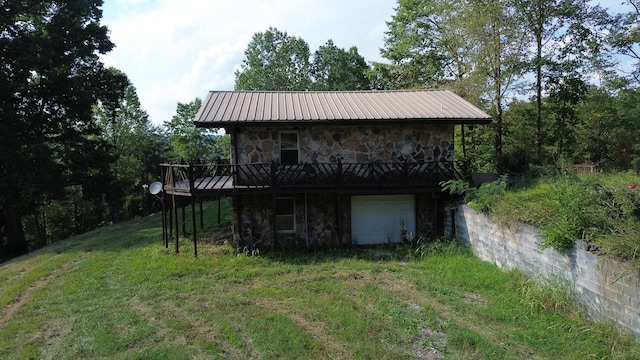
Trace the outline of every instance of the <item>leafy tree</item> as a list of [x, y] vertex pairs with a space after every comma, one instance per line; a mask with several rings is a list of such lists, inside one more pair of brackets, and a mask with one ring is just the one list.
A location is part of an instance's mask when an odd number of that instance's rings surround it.
[[505, 103], [514, 93], [517, 88], [523, 72], [522, 63], [525, 44], [524, 39], [525, 33], [517, 26], [514, 6], [510, 1], [493, 0], [485, 1], [484, 0], [472, 1], [469, 10], [474, 14], [478, 14], [473, 18], [469, 18], [468, 27], [468, 36], [474, 39], [479, 45], [477, 53], [473, 57], [476, 67], [475, 71], [485, 74], [486, 96], [492, 107], [490, 111], [494, 118], [493, 122], [494, 134], [494, 149], [497, 172], [503, 172], [503, 139], [504, 133], [503, 114]]
[[92, 121], [92, 106], [97, 100], [110, 98], [122, 84], [119, 79], [108, 76], [98, 56], [111, 50], [113, 45], [108, 39], [107, 28], [100, 24], [102, 1], [25, 0], [0, 2], [0, 112], [0, 202], [1, 252], [3, 257], [21, 254], [28, 250], [22, 225], [23, 215], [33, 212], [45, 198], [59, 196], [66, 185], [81, 172], [89, 171], [88, 164], [79, 158], [81, 153], [69, 155], [74, 149], [100, 148], [91, 137], [98, 132]]
[[141, 191], [142, 184], [147, 184], [156, 176], [158, 163], [165, 157], [159, 150], [163, 147], [163, 140], [157, 136], [161, 130], [151, 124], [147, 113], [142, 109], [134, 86], [130, 85], [125, 90], [124, 97], [118, 102], [116, 111], [111, 111], [103, 105], [94, 108], [95, 116], [102, 131], [101, 137], [110, 145], [113, 158], [109, 169], [113, 177], [106, 197], [111, 210], [112, 221], [119, 221], [122, 217], [121, 210], [127, 211], [125, 218], [129, 218], [139, 213], [146, 198]]
[[578, 145], [577, 155], [580, 161], [590, 162], [605, 170], [627, 170], [632, 168], [638, 171], [640, 160], [640, 103], [640, 91], [636, 89], [622, 89], [615, 92], [608, 91], [604, 88], [591, 87], [587, 93], [586, 98], [576, 110], [582, 122], [581, 126], [577, 129]]
[[235, 84], [235, 90], [262, 90], [285, 91], [308, 90], [311, 84], [310, 69], [310, 53], [308, 44], [302, 39], [290, 36], [285, 32], [281, 32], [275, 28], [270, 28], [263, 33], [255, 33], [245, 52], [246, 58], [241, 66], [241, 70], [235, 72], [236, 79]]
[[549, 89], [549, 95], [547, 101], [549, 107], [551, 120], [553, 121], [549, 138], [552, 142], [554, 149], [553, 153], [557, 160], [567, 159], [571, 161], [575, 153], [577, 141], [575, 129], [579, 126], [580, 120], [577, 112], [577, 108], [581, 101], [585, 98], [588, 88], [586, 83], [576, 74], [568, 74], [559, 81], [555, 82], [553, 86]]
[[[491, 0], [464, 1], [458, 0], [441, 1], [437, 0], [401, 0], [392, 21], [388, 22], [389, 30], [386, 34], [385, 47], [380, 52], [391, 64], [374, 64], [373, 76], [377, 85], [386, 88], [407, 88], [446, 87], [452, 89], [473, 102], [489, 110], [494, 118], [494, 153], [499, 171], [502, 163], [504, 130], [502, 122], [503, 110], [508, 98], [513, 95], [521, 78], [525, 34], [515, 20], [515, 6], [513, 1]], [[465, 127], [461, 127], [462, 146], [466, 154], [466, 140]]]
[[440, 16], [441, 12], [437, 1], [431, 0], [400, 0], [391, 21], [387, 22], [388, 30], [385, 34], [384, 46], [381, 50], [381, 55], [392, 62], [390, 64], [378, 63], [374, 65], [375, 77], [382, 80], [380, 86], [384, 88], [398, 89], [434, 87], [440, 84], [445, 76], [445, 63], [448, 57], [443, 52]]
[[553, 60], [546, 57], [545, 48], [555, 45], [555, 41], [561, 40], [560, 30], [565, 28], [566, 16], [568, 12], [566, 8], [569, 5], [573, 5], [573, 3], [560, 0], [533, 0], [531, 1], [521, 1], [517, 3], [518, 8], [522, 21], [522, 25], [531, 35], [531, 40], [535, 45], [533, 48], [535, 52], [532, 58], [532, 63], [531, 67], [535, 75], [535, 91], [536, 113], [535, 121], [536, 125], [535, 134], [536, 142], [535, 146], [536, 152], [536, 162], [540, 163], [541, 158], [542, 140], [542, 102], [543, 80], [543, 69], [546, 64]]
[[359, 55], [356, 47], [352, 47], [346, 51], [335, 46], [332, 40], [328, 40], [326, 44], [320, 47], [314, 54], [311, 66], [311, 72], [314, 81], [312, 85], [312, 90], [332, 90], [336, 91], [347, 90], [364, 90], [370, 88], [366, 73], [369, 68], [364, 58]]
[[215, 133], [216, 129], [200, 129], [195, 127], [193, 122], [198, 111], [202, 104], [201, 99], [197, 98], [189, 103], [178, 103], [176, 113], [169, 122], [164, 123], [169, 132], [169, 139], [174, 151], [174, 161], [181, 162], [196, 163], [208, 163], [215, 162], [221, 159], [228, 159], [230, 150], [225, 144], [224, 139], [218, 142], [219, 138]]
[[609, 43], [617, 52], [630, 58], [634, 61], [634, 68], [631, 72], [631, 77], [636, 83], [640, 83], [640, 25], [640, 0], [624, 0], [621, 4], [628, 4], [631, 10], [629, 12], [615, 15], [610, 23], [608, 30], [609, 35], [608, 39]]

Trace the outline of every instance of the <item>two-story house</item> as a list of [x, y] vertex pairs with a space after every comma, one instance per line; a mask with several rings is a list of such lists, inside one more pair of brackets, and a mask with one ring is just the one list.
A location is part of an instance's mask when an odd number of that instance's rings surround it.
[[221, 194], [232, 197], [234, 213], [233, 229], [237, 242], [251, 248], [330, 246], [353, 244], [376, 244], [400, 241], [402, 232], [436, 235], [442, 230], [443, 206], [439, 182], [460, 176], [453, 167], [454, 124], [485, 124], [491, 121], [490, 116], [455, 94], [445, 90], [413, 91], [289, 92], [211, 91], [194, 119], [196, 127], [223, 128], [231, 137], [231, 164], [184, 168], [166, 165], [164, 169], [164, 190], [169, 194], [197, 196]]

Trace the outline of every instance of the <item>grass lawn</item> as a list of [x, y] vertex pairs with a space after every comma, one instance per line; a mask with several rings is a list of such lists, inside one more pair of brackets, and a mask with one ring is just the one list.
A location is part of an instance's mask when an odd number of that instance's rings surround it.
[[[314, 253], [274, 253], [251, 257], [236, 254], [230, 246], [202, 244], [197, 259], [185, 238], [179, 255], [162, 247], [159, 215], [107, 227], [53, 245], [0, 265], [0, 359], [49, 359], [107, 358], [126, 359], [290, 358], [311, 359], [329, 358], [516, 359], [640, 359], [639, 343], [608, 326], [585, 321], [558, 287], [540, 288], [516, 272], [505, 273], [489, 263], [479, 261], [464, 248], [447, 245], [421, 259], [402, 249], [380, 255], [361, 250], [347, 249]], [[213, 203], [206, 215], [216, 214]]]

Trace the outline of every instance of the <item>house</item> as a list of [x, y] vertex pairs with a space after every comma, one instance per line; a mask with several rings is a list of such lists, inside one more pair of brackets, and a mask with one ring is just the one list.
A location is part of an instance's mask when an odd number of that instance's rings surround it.
[[299, 92], [213, 91], [209, 93], [196, 116], [195, 126], [206, 128], [223, 128], [231, 137], [231, 163], [199, 166], [163, 165], [164, 191], [171, 196], [190, 196], [223, 195], [232, 197], [234, 213], [233, 231], [237, 241], [250, 248], [338, 246], [351, 244], [364, 245], [399, 242], [403, 232], [436, 235], [442, 231], [443, 203], [439, 182], [459, 177], [453, 165], [454, 124], [485, 124], [491, 122], [491, 117], [452, 92], [444, 90], [406, 91]]

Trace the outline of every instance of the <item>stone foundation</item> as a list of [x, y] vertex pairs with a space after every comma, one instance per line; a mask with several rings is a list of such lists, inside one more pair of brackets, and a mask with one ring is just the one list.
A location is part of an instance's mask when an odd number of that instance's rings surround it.
[[[234, 237], [237, 243], [247, 247], [252, 237], [255, 246], [260, 249], [283, 248], [308, 248], [348, 246], [352, 244], [351, 233], [351, 199], [349, 195], [328, 194], [307, 194], [283, 195], [281, 197], [293, 197], [295, 202], [295, 231], [291, 233], [274, 232], [274, 220], [273, 195], [249, 195], [237, 196], [233, 198], [234, 217], [233, 221]], [[427, 237], [433, 237], [441, 235], [443, 230], [443, 210], [438, 196], [430, 193], [416, 195], [416, 208], [417, 232]], [[273, 243], [277, 237], [277, 243]]]

